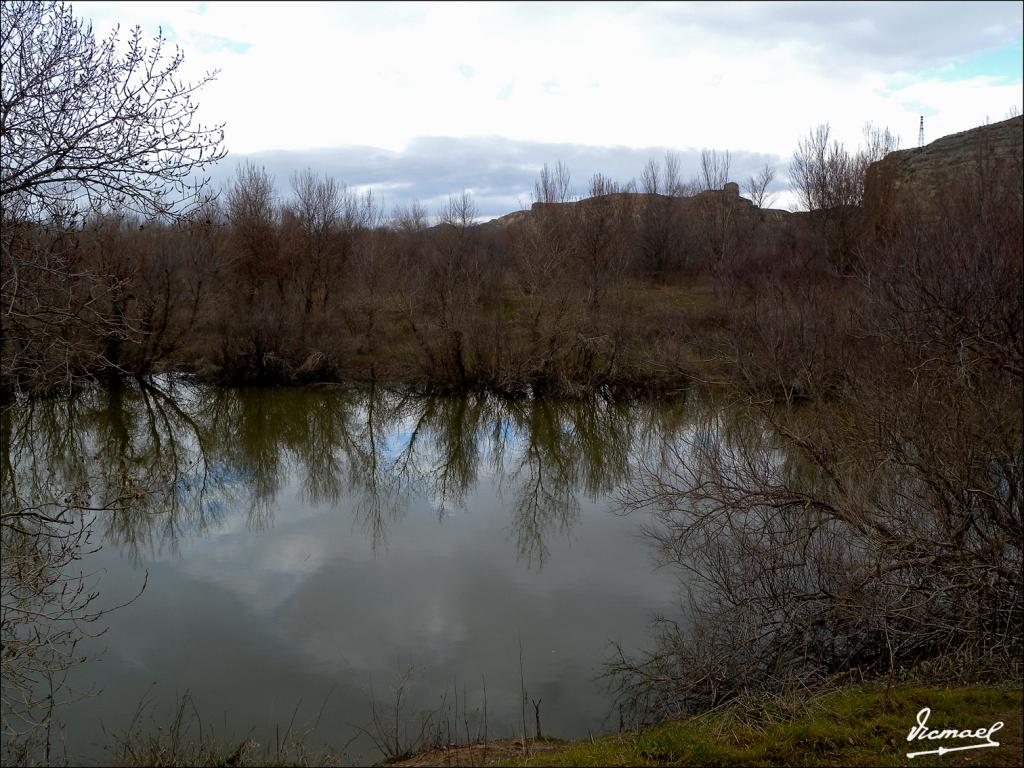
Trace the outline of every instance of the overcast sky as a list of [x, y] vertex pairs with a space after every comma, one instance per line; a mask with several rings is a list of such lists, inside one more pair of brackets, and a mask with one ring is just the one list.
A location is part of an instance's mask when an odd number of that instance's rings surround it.
[[581, 192], [592, 172], [601, 171], [622, 181], [638, 175], [646, 158], [680, 150], [686, 177], [696, 172], [694, 158], [703, 147], [732, 151], [736, 181], [768, 159], [784, 167], [799, 138], [817, 123], [829, 121], [838, 137], [855, 147], [866, 121], [891, 128], [906, 146], [916, 146], [919, 114], [925, 117], [926, 140], [1003, 118], [1022, 102], [1022, 6], [1021, 2], [921, 3], [481, 3], [84, 3], [72, 3], [76, 15], [92, 19], [100, 35], [117, 23], [155, 34], [158, 27], [185, 52], [188, 72], [220, 69], [219, 77], [200, 95], [201, 115], [209, 122], [225, 122], [229, 157], [214, 176], [228, 178], [236, 164], [248, 158], [268, 166], [284, 196], [291, 171], [310, 165], [356, 187], [372, 186], [387, 206], [418, 199], [434, 212], [447, 194], [471, 190], [484, 217], [497, 216], [528, 203], [533, 180], [543, 162], [566, 161]]

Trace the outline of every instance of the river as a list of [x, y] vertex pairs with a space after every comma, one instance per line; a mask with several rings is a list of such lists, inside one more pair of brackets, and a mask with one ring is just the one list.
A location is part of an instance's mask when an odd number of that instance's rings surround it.
[[395, 693], [401, 691], [399, 737], [403, 747], [429, 718], [429, 732], [448, 738], [507, 737], [534, 731], [538, 712], [544, 733], [569, 739], [618, 728], [618, 716], [602, 667], [617, 643], [630, 653], [644, 649], [654, 615], [678, 613], [678, 577], [657, 567], [639, 516], [620, 514], [617, 495], [640, 463], [656, 464], [664, 447], [684, 433], [697, 405], [694, 397], [650, 402], [504, 400], [487, 396], [433, 397], [331, 386], [233, 389], [158, 381], [149, 385], [85, 392], [71, 398], [27, 401], [3, 413], [4, 502], [80, 489], [98, 506], [91, 544], [78, 566], [99, 595], [93, 607], [114, 608], [89, 625], [78, 650], [89, 658], [73, 668], [66, 682], [77, 700], [60, 707], [61, 733], [70, 761], [100, 763], [111, 757], [112, 734], [165, 730], [186, 692], [189, 735], [226, 742], [253, 738], [272, 754], [290, 725], [311, 751], [331, 746], [356, 763], [381, 759], [381, 732], [393, 733]]

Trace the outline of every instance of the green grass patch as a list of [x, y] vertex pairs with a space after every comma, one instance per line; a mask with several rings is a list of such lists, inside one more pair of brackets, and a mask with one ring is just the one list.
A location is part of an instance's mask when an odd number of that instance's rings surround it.
[[[974, 765], [1021, 766], [1023, 698], [1020, 690], [995, 688], [939, 688], [910, 687], [887, 689], [876, 686], [863, 686], [815, 696], [759, 703], [746, 701], [719, 712], [682, 721], [671, 721], [637, 732], [615, 734], [568, 744], [563, 749], [508, 764], [523, 765], [585, 766], [668, 765], [699, 766], [951, 766]], [[916, 741], [912, 748], [906, 738], [922, 707], [930, 707], [929, 728], [979, 729], [1000, 720], [1006, 725], [992, 737], [1000, 747], [907, 759], [906, 752], [976, 743], [970, 740]]]

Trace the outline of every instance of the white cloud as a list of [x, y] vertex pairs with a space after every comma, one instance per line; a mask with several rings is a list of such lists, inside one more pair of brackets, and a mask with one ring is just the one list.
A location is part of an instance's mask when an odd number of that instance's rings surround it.
[[[957, 4], [608, 4], [243, 4], [76, 4], [75, 12], [95, 19], [99, 31], [117, 20], [153, 31], [162, 23], [184, 47], [192, 72], [219, 67], [222, 73], [200, 98], [206, 120], [227, 122], [228, 147], [234, 154], [360, 144], [401, 152], [416, 138], [500, 136], [515, 141], [632, 147], [723, 148], [788, 156], [800, 136], [817, 123], [828, 119], [839, 137], [854, 145], [866, 120], [891, 127], [907, 145], [916, 142], [918, 114], [925, 113], [929, 136], [970, 128], [1020, 102], [1020, 85], [983, 77], [951, 82], [919, 74], [1020, 38], [1021, 5], [1017, 3]], [[467, 169], [466, 187], [473, 186], [472, 169]]]

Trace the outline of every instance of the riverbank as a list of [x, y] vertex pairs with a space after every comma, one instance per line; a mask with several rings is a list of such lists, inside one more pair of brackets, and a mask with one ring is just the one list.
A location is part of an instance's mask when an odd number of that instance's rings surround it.
[[605, 291], [599, 304], [574, 304], [563, 298], [525, 296], [514, 290], [499, 291], [484, 305], [463, 309], [458, 329], [435, 322], [433, 311], [412, 315], [403, 295], [380, 296], [370, 321], [354, 310], [321, 318], [316, 327], [289, 334], [286, 343], [271, 349], [242, 341], [226, 350], [221, 339], [222, 332], [214, 322], [200, 323], [180, 349], [160, 362], [158, 370], [187, 373], [203, 383], [235, 385], [333, 383], [358, 386], [381, 385], [434, 393], [488, 392], [505, 396], [585, 397], [604, 392], [623, 398], [671, 392], [719, 372], [709, 359], [714, 354], [699, 343], [721, 328], [722, 314], [711, 281], [703, 278], [672, 286], [654, 286], [628, 281]]
[[[627, 732], [597, 736], [576, 741], [505, 739], [437, 748], [378, 764], [391, 767], [522, 766], [881, 766], [1021, 766], [1024, 746], [1024, 697], [1016, 680], [1002, 683], [959, 687], [858, 685], [816, 693], [803, 692], [780, 697], [741, 700], [710, 713]], [[272, 766], [350, 765], [345, 755], [333, 752], [315, 754], [294, 743], [272, 752], [251, 740], [221, 748], [207, 742], [199, 747], [168, 738], [126, 746], [120, 766]], [[925, 707], [930, 710], [926, 720], [929, 729], [986, 730], [1001, 722], [990, 738], [997, 746], [907, 757], [908, 752], [922, 752], [981, 743], [986, 739], [916, 739], [912, 747], [906, 738]]]
[[[471, 765], [554, 766], [694, 766], [717, 765], [744, 766], [829, 766], [968, 765], [1021, 766], [1024, 699], [1020, 690], [1009, 683], [1005, 686], [952, 688], [860, 686], [816, 695], [774, 699], [768, 702], [747, 702], [686, 720], [670, 721], [649, 728], [570, 742], [547, 740], [529, 743], [525, 749], [520, 739], [428, 751], [387, 765], [400, 766], [467, 766]], [[978, 743], [977, 739], [922, 740], [911, 749], [906, 738], [922, 707], [931, 709], [928, 725], [936, 729], [986, 729], [998, 721], [1005, 725], [991, 736], [1000, 746], [941, 755], [922, 755], [909, 760], [906, 753]]]

